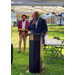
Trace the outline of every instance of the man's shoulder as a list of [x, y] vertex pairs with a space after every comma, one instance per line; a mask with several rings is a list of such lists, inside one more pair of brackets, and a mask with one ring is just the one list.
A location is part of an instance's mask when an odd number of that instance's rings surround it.
[[34, 21], [34, 19], [30, 20], [33, 21]]
[[39, 20], [45, 21], [45, 19], [41, 18]]
[[33, 19], [29, 22], [31, 23], [35, 20]]

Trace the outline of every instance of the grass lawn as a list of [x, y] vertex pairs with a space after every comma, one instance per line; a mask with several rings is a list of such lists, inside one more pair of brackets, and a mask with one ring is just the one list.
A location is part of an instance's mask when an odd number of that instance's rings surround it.
[[[29, 37], [27, 37], [26, 49], [26, 53], [24, 53], [23, 46], [23, 40], [22, 42], [21, 53], [16, 53], [18, 52], [19, 44], [19, 34], [17, 28], [18, 27], [12, 27], [12, 32], [11, 37], [12, 35], [11, 39], [11, 43], [12, 43], [14, 48], [13, 49], [13, 62], [11, 66], [11, 75], [36, 75], [38, 74], [26, 73], [26, 72], [29, 68]], [[61, 59], [52, 59], [48, 62], [50, 63], [48, 65], [47, 62], [49, 58], [51, 55], [50, 51], [49, 53], [48, 51], [45, 55], [45, 51], [43, 52], [44, 54], [44, 64], [45, 66], [43, 70], [44, 70], [44, 73], [41, 75], [64, 75], [64, 61]], [[56, 36], [60, 37], [60, 40], [64, 39], [64, 26], [59, 27], [61, 26], [52, 26], [52, 28], [49, 24], [48, 26], [48, 34], [49, 38], [52, 38]], [[64, 53], [64, 48], [62, 51], [63, 55]]]

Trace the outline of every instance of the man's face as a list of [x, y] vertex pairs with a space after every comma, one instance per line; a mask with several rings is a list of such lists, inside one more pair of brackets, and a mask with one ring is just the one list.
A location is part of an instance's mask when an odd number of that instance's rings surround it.
[[39, 14], [35, 12], [34, 15], [34, 19], [37, 20], [38, 20], [39, 16]]
[[24, 16], [23, 15], [22, 20], [25, 21], [26, 17]]

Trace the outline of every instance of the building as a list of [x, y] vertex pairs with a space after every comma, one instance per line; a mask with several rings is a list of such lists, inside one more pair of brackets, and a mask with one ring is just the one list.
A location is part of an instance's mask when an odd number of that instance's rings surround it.
[[[56, 21], [56, 25], [59, 25], [60, 24], [60, 20], [61, 16], [57, 16], [56, 19], [57, 17]], [[64, 25], [64, 13], [62, 13], [62, 19], [61, 24]], [[59, 13], [58, 15], [60, 15]]]
[[27, 16], [26, 20], [29, 21], [33, 18], [32, 17], [33, 12], [21, 13], [17, 13], [19, 12], [15, 13], [11, 12], [11, 22], [12, 26], [14, 26], [13, 22], [17, 22], [16, 23], [20, 20], [22, 20], [21, 16], [25, 14]]
[[[62, 13], [59, 13], [54, 14], [51, 13], [47, 14], [42, 14], [42, 18], [46, 19], [46, 21], [47, 23], [59, 25], [60, 24], [60, 20], [61, 16], [58, 16]], [[61, 24], [64, 25], [64, 14], [63, 12], [62, 15], [62, 19]]]
[[[61, 13], [57, 13], [55, 14], [51, 13], [45, 14], [47, 13], [43, 14], [42, 15], [41, 17], [45, 19], [46, 19], [46, 23], [48, 23], [58, 25], [60, 24], [60, 20], [61, 16], [59, 16]], [[26, 20], [30, 21], [32, 18], [32, 16], [33, 12], [27, 12], [23, 13], [21, 12], [22, 13], [19, 12], [15, 13], [11, 12], [11, 22], [12, 26], [14, 26], [13, 22], [19, 23], [18, 22], [18, 21], [23, 19], [20, 17], [24, 14], [28, 17], [27, 18]], [[63, 12], [62, 15], [62, 19], [61, 24], [64, 25], [64, 14]]]

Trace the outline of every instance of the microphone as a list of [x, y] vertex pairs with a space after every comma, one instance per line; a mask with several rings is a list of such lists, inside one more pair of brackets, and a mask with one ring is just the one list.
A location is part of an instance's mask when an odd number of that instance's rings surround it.
[[35, 18], [32, 23], [32, 26], [34, 30], [34, 26], [36, 22]]
[[36, 22], [35, 18], [32, 23], [33, 26]]
[[35, 18], [34, 21], [36, 21]]

